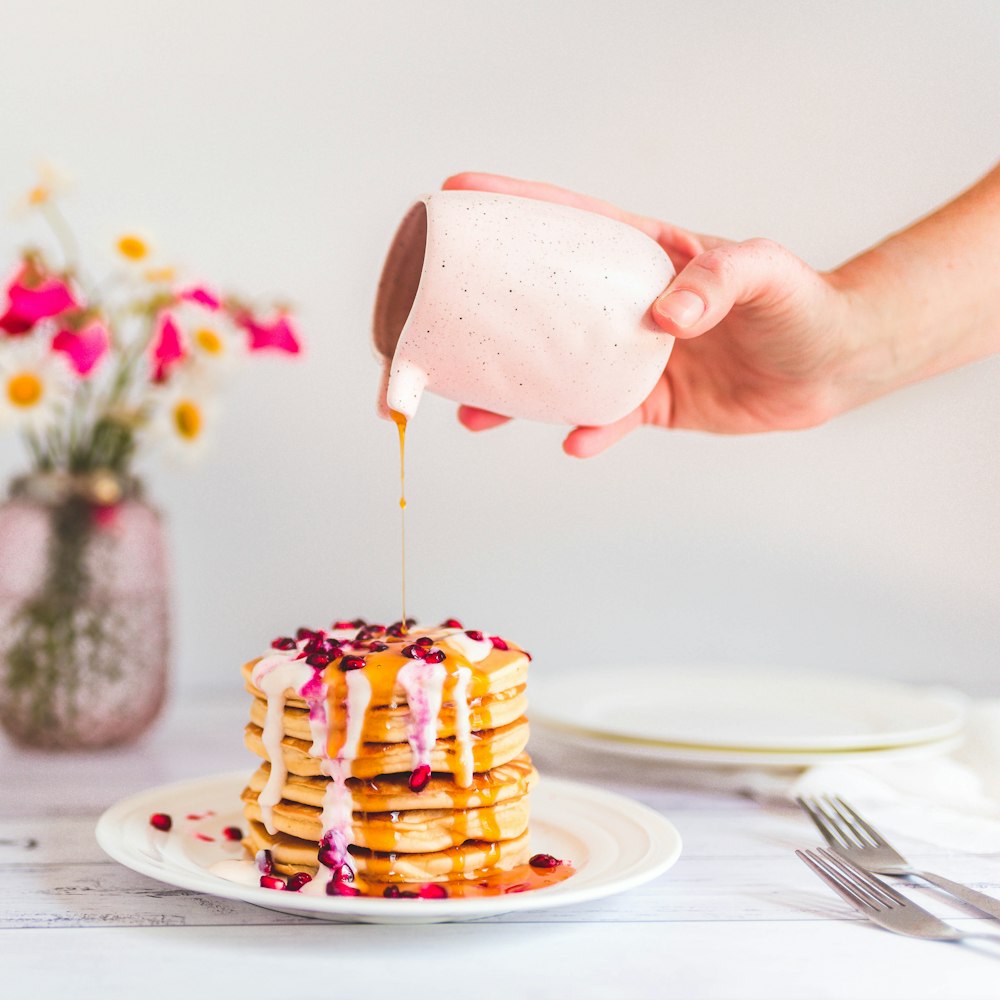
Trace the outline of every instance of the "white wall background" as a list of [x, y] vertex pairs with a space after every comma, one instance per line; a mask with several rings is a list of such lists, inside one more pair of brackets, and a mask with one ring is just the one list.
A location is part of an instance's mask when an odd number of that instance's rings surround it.
[[[398, 532], [395, 429], [372, 416], [377, 376], [367, 336], [379, 265], [396, 222], [412, 198], [459, 169], [484, 169], [554, 181], [696, 229], [735, 237], [772, 236], [820, 268], [832, 266], [970, 184], [997, 157], [1000, 116], [1000, 7], [994, 1], [937, 3], [472, 3], [200, 2], [5, 0], [0, 28], [0, 202], [12, 202], [32, 181], [32, 165], [43, 156], [70, 167], [78, 182], [69, 210], [84, 241], [104, 254], [116, 233], [139, 226], [167, 256], [229, 288], [286, 293], [296, 303], [310, 350], [304, 362], [259, 361], [233, 391], [211, 457], [193, 472], [150, 464], [152, 491], [169, 514], [175, 550], [178, 683], [234, 687], [238, 665], [279, 631], [341, 615], [398, 618]], [[534, 651], [539, 671], [631, 657], [801, 664], [921, 679], [949, 679], [977, 692], [1000, 690], [1000, 358], [909, 389], [811, 432], [731, 439], [643, 430], [593, 462], [563, 457], [558, 428], [518, 425], [475, 438], [456, 425], [451, 404], [427, 397], [410, 435], [410, 607], [427, 619], [451, 615], [507, 633]], [[4, 219], [0, 233], [4, 260], [33, 230]], [[16, 472], [25, 461], [11, 439], [0, 440], [0, 474]]]

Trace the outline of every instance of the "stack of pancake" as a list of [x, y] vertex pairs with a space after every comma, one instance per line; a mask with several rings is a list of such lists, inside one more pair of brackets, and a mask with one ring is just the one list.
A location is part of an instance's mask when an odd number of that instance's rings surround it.
[[297, 636], [277, 639], [270, 653], [243, 666], [247, 689], [254, 696], [246, 736], [247, 747], [265, 761], [251, 777], [242, 797], [248, 825], [244, 843], [252, 851], [269, 850], [276, 871], [328, 876], [328, 893], [392, 894], [400, 886], [480, 879], [528, 861], [528, 793], [537, 776], [525, 749], [528, 737], [525, 685], [529, 656], [510, 642], [469, 630], [453, 620], [432, 629], [339, 622], [329, 631], [300, 629]]

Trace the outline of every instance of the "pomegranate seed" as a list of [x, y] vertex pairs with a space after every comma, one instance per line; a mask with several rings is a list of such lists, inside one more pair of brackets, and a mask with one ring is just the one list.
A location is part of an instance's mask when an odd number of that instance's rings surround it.
[[352, 883], [356, 877], [353, 870], [349, 865], [344, 864], [337, 869], [334, 874], [336, 879], [343, 882]]
[[287, 888], [284, 879], [278, 876], [265, 874], [261, 876], [259, 881], [260, 887], [278, 890], [283, 890]]
[[296, 635], [296, 639], [300, 641], [304, 639], [311, 639], [321, 634], [315, 630], [305, 627], [301, 627], [297, 629]]
[[385, 633], [385, 627], [381, 625], [369, 625], [359, 631], [355, 637], [355, 642], [365, 642], [377, 638]]
[[431, 649], [426, 655], [424, 659], [426, 663], [439, 663], [444, 661], [445, 655], [443, 651], [439, 649]]
[[313, 653], [306, 658], [306, 663], [310, 666], [319, 669], [325, 668], [331, 661], [331, 657], [325, 653]]
[[296, 640], [288, 636], [282, 636], [273, 640], [271, 644], [272, 648], [283, 650], [290, 650], [296, 648]]
[[509, 646], [506, 641], [498, 636], [491, 636], [490, 640], [494, 648], [503, 651], [509, 650]]
[[240, 827], [234, 826], [229, 826], [223, 829], [223, 836], [226, 841], [242, 841], [243, 833]]
[[351, 627], [358, 629], [365, 627], [367, 623], [363, 618], [357, 618], [351, 621]]
[[402, 638], [406, 633], [406, 629], [402, 622], [395, 622], [386, 629], [386, 635], [395, 638]]
[[318, 852], [318, 860], [321, 865], [333, 869], [339, 869], [342, 865], [329, 843], [324, 842], [320, 844]]
[[546, 869], [555, 868], [561, 866], [564, 862], [548, 854], [536, 854], [529, 859], [529, 865], [535, 868]]
[[429, 647], [433, 645], [433, 640], [428, 636], [423, 636], [415, 640], [417, 644]]
[[403, 655], [413, 659], [423, 659], [427, 656], [427, 651], [425, 646], [414, 643], [406, 646], [402, 650]]
[[447, 890], [439, 884], [435, 883], [428, 883], [420, 887], [419, 892], [419, 897], [426, 899], [435, 899], [446, 898], [448, 894]]
[[169, 831], [172, 826], [172, 819], [169, 814], [161, 813], [155, 813], [150, 816], [149, 823], [156, 829], [165, 832]]
[[351, 620], [337, 620], [332, 623], [331, 629], [337, 631], [347, 630], [353, 628], [357, 628]]
[[273, 871], [273, 858], [270, 850], [262, 849], [257, 852], [255, 856], [255, 861], [258, 871], [263, 875], [270, 875]]
[[361, 669], [365, 666], [365, 661], [364, 657], [356, 656], [344, 656], [339, 663], [339, 669], [344, 672]]
[[335, 895], [346, 896], [357, 896], [361, 895], [360, 890], [342, 881], [335, 880], [328, 883], [326, 889], [326, 894], [331, 896]]
[[465, 633], [469, 638], [475, 641], [483, 641], [484, 637], [482, 632], [477, 630], [467, 630]]
[[298, 872], [290, 877], [285, 887], [286, 891], [297, 892], [305, 885], [312, 881], [312, 876], [304, 872]]
[[368, 649], [372, 652], [379, 652], [387, 650], [390, 647], [386, 643], [378, 641], [369, 642]]
[[454, 618], [449, 618], [442, 622], [440, 627], [445, 628], [449, 628], [462, 629], [463, 627], [462, 623], [458, 620]]
[[422, 764], [412, 771], [408, 781], [408, 786], [412, 792], [419, 793], [428, 785], [431, 775], [431, 770], [430, 766], [426, 764]]
[[384, 890], [382, 895], [386, 898], [399, 898], [401, 894], [400, 889], [395, 885], [389, 885]]

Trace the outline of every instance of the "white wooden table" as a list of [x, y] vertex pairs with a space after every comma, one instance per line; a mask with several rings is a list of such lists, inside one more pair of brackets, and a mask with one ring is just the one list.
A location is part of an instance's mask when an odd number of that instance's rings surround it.
[[[637, 890], [588, 905], [456, 924], [403, 927], [321, 923], [178, 890], [133, 873], [106, 858], [94, 842], [93, 826], [103, 808], [127, 794], [161, 783], [254, 766], [240, 740], [246, 706], [239, 692], [174, 705], [159, 728], [136, 748], [104, 754], [65, 756], [22, 752], [0, 742], [0, 998], [73, 998], [284, 998], [493, 998], [790, 998], [991, 998], [1000, 997], [1000, 946], [926, 943], [897, 937], [860, 921], [792, 855], [793, 848], [817, 842], [807, 822], [792, 809], [766, 809], [738, 796], [671, 787], [664, 769], [562, 753], [543, 744], [532, 747], [542, 770], [631, 794], [671, 818], [685, 839], [683, 855], [671, 872]], [[903, 840], [914, 860], [1000, 896], [1000, 858], [952, 856]], [[993, 925], [945, 902], [931, 890], [914, 890], [928, 907], [970, 928], [987, 931]]]

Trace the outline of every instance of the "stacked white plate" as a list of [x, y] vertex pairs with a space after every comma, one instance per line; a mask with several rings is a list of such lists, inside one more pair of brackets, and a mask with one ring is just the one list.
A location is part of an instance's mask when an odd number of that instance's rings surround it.
[[804, 767], [837, 759], [855, 761], [930, 756], [947, 752], [959, 743], [965, 714], [964, 699], [954, 691], [849, 675], [730, 665], [614, 665], [551, 675], [537, 669], [532, 679], [531, 720], [581, 745], [678, 763], [731, 766]]

